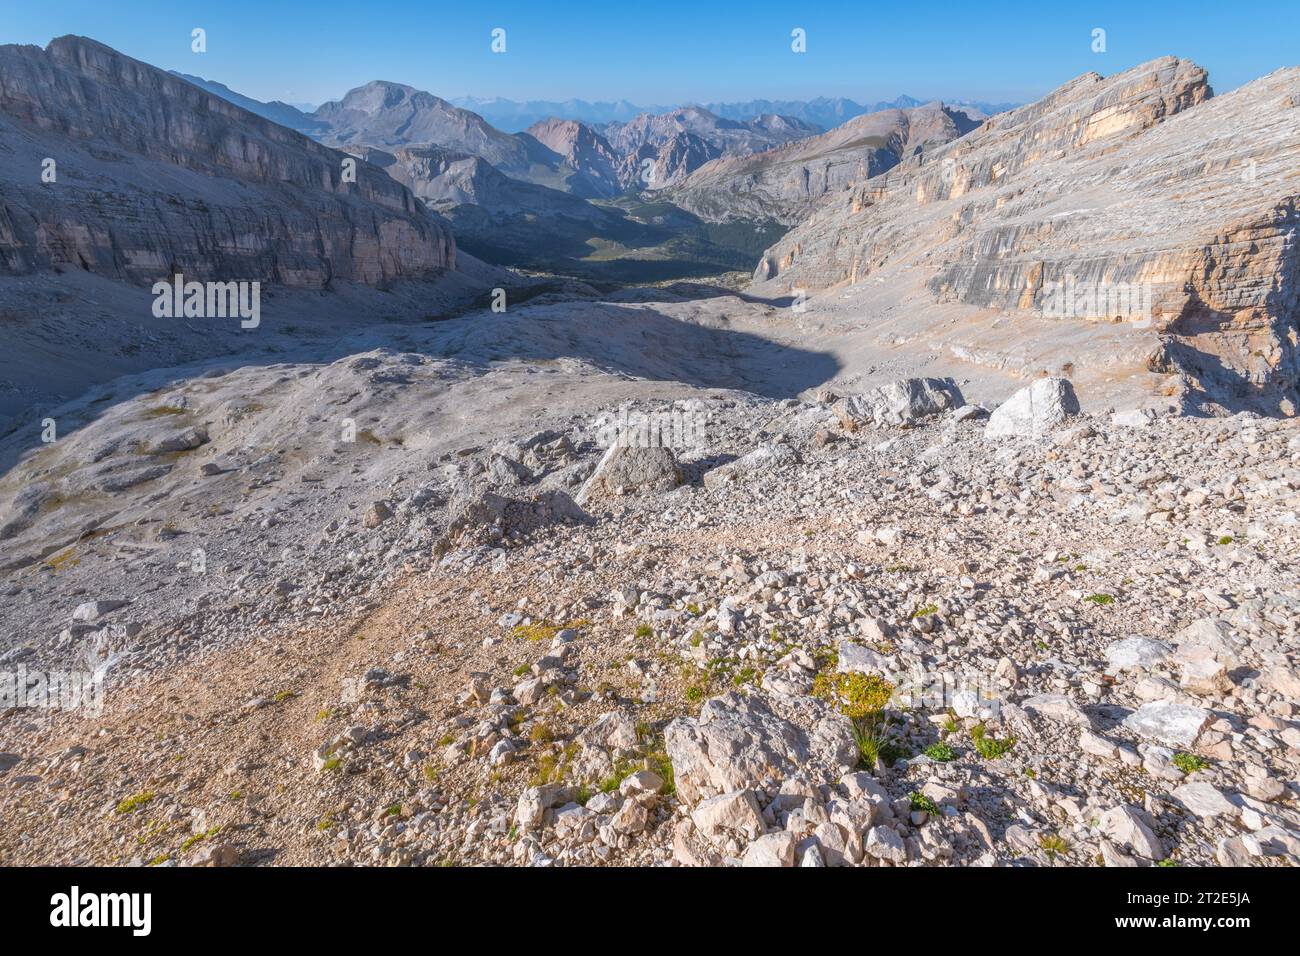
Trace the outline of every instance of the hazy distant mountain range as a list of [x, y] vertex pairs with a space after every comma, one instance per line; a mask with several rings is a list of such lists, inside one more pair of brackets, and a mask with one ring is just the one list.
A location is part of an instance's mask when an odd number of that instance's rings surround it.
[[[642, 113], [662, 114], [673, 110], [671, 105], [636, 105], [624, 100], [613, 102], [590, 102], [582, 100], [518, 102], [501, 98], [460, 97], [449, 100], [452, 104], [477, 113], [493, 125], [508, 132], [520, 131], [542, 119], [553, 117], [578, 120], [596, 125], [627, 121]], [[759, 99], [742, 102], [685, 103], [677, 106], [700, 106], [722, 119], [745, 120], [769, 114], [789, 116], [828, 130], [860, 115], [891, 109], [908, 109], [918, 107], [927, 102], [903, 94], [892, 101], [863, 104], [846, 98], [819, 97], [809, 100], [773, 100]], [[1019, 103], [995, 103], [967, 100], [943, 100], [946, 104], [991, 115], [1014, 108]]]

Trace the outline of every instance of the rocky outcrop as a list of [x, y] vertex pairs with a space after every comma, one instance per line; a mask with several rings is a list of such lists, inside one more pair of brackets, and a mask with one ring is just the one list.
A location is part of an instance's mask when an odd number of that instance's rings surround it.
[[624, 184], [620, 180], [619, 172], [620, 158], [604, 137], [585, 124], [576, 121], [551, 118], [532, 125], [520, 135], [530, 137], [559, 157], [563, 164], [573, 170], [581, 181], [571, 183], [570, 190], [576, 194], [591, 197], [611, 197], [621, 192]]
[[[454, 242], [447, 224], [424, 210], [410, 192], [377, 169], [358, 162], [354, 183], [344, 177], [343, 155], [202, 90], [188, 82], [84, 38], [63, 37], [43, 49], [32, 46], [0, 46], [0, 128], [7, 155], [0, 176], [0, 272], [19, 274], [67, 266], [147, 285], [176, 271], [200, 281], [246, 280], [319, 287], [339, 278], [379, 285], [399, 278], [428, 276], [455, 265]], [[53, 171], [54, 181], [41, 180], [46, 168]]]
[[937, 104], [904, 110], [894, 109], [858, 117], [828, 132], [750, 155], [721, 157], [701, 167], [670, 191], [670, 199], [706, 219], [717, 221], [739, 218], [771, 218], [788, 225], [796, 224], [820, 198], [889, 170], [905, 159], [954, 140], [980, 125], [964, 113]]
[[1109, 78], [1087, 73], [1034, 104], [993, 118], [964, 138], [910, 160], [829, 201], [767, 252], [756, 275], [812, 289], [862, 282], [923, 284], [935, 301], [1046, 318], [1074, 328], [1091, 323], [1122, 323], [1151, 331], [1150, 370], [1183, 376], [1185, 389], [1234, 404], [1244, 400], [1291, 412], [1300, 371], [1295, 315], [1300, 307], [1300, 257], [1294, 237], [1300, 224], [1300, 68], [1280, 71], [1213, 99], [1204, 69], [1168, 56]]
[[630, 187], [654, 190], [669, 186], [682, 180], [690, 174], [721, 155], [718, 148], [693, 133], [681, 132], [660, 144], [643, 143], [624, 157], [620, 170], [621, 179]]
[[774, 700], [761, 695], [748, 695], [732, 691], [704, 703], [697, 718], [678, 718], [665, 729], [665, 748], [674, 768], [678, 792], [689, 805], [712, 796], [758, 787], [774, 778], [778, 780], [799, 770], [822, 769], [831, 777], [850, 770], [857, 756], [847, 722], [814, 700], [786, 701], [786, 707], [799, 707], [803, 713], [799, 722], [780, 712]]

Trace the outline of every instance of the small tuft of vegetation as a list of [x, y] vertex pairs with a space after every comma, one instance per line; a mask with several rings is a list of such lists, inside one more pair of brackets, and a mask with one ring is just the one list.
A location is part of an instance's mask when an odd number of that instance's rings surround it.
[[1232, 535], [1224, 535], [1218, 538], [1217, 543], [1222, 546], [1225, 546], [1233, 543], [1234, 539]]
[[629, 760], [619, 760], [615, 764], [612, 772], [598, 783], [597, 787], [600, 792], [608, 794], [617, 791], [623, 780], [629, 776], [637, 770], [635, 763]]
[[182, 853], [187, 851], [195, 845], [216, 835], [220, 832], [222, 826], [215, 826], [203, 832], [195, 834], [190, 837], [182, 843], [180, 850]]
[[912, 810], [926, 813], [933, 816], [938, 816], [940, 813], [940, 809], [933, 799], [918, 791], [914, 791], [909, 796], [910, 805]]
[[971, 729], [971, 739], [978, 753], [984, 758], [990, 760], [997, 759], [1003, 756], [1013, 748], [1016, 742], [1014, 737], [999, 739], [988, 736], [985, 724], [981, 723]]
[[1194, 754], [1186, 752], [1178, 752], [1173, 758], [1173, 763], [1181, 770], [1187, 774], [1206, 769], [1210, 766], [1210, 762], [1204, 758]]
[[1069, 852], [1070, 844], [1058, 834], [1041, 834], [1038, 839], [1039, 844], [1049, 860], [1054, 862], [1059, 856], [1063, 856]]
[[1084, 600], [1098, 606], [1106, 606], [1114, 603], [1115, 599], [1112, 595], [1104, 593], [1097, 593], [1086, 596]]
[[512, 630], [515, 637], [537, 643], [551, 641], [562, 628], [557, 625], [547, 622], [537, 622], [530, 624], [519, 624]]
[[889, 724], [884, 710], [895, 692], [895, 685], [878, 675], [821, 671], [814, 679], [813, 693], [834, 703], [850, 721], [852, 735], [862, 763], [866, 768], [874, 768], [878, 762], [890, 763], [900, 755], [898, 749], [890, 745], [887, 734]]
[[654, 636], [653, 628], [649, 624], [641, 623], [636, 628], [633, 635], [638, 639], [648, 639]]
[[118, 803], [115, 809], [115, 813], [122, 814], [131, 813], [146, 805], [154, 799], [155, 795], [153, 791], [146, 791], [125, 798]]
[[530, 741], [537, 744], [543, 744], [550, 743], [554, 738], [553, 732], [549, 726], [545, 724], [538, 723], [533, 726], [529, 732], [528, 736]]
[[911, 618], [915, 619], [932, 615], [937, 613], [939, 609], [936, 604], [927, 604], [918, 608], [911, 614]]
[[840, 711], [852, 720], [869, 718], [882, 713], [894, 693], [895, 685], [878, 675], [858, 673], [831, 673], [823, 671], [814, 680], [813, 693], [838, 705]]
[[536, 771], [529, 780], [529, 786], [537, 787], [559, 782], [564, 779], [568, 772], [569, 768], [568, 764], [576, 752], [578, 746], [571, 742], [561, 751], [544, 753], [538, 758]]
[[664, 750], [655, 750], [646, 754], [646, 767], [660, 777], [665, 782], [661, 792], [664, 796], [672, 796], [676, 793], [674, 769], [671, 760]]
[[924, 752], [927, 757], [938, 762], [949, 762], [955, 759], [955, 753], [949, 745], [942, 743], [935, 743], [926, 748]]

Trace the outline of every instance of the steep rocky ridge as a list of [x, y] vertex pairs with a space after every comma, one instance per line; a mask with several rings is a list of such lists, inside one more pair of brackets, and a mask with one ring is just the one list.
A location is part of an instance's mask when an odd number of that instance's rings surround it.
[[[842, 289], [835, 295], [858, 300], [888, 297], [887, 289], [909, 287], [940, 305], [961, 306], [963, 321], [995, 321], [1009, 314], [1049, 338], [1107, 338], [1098, 326], [1118, 323], [1146, 342], [1144, 363], [1151, 372], [1175, 376], [1166, 393], [1183, 404], [1211, 400], [1292, 412], [1300, 367], [1297, 349], [1297, 201], [1300, 186], [1300, 69], [1285, 69], [1214, 99], [1204, 69], [1168, 56], [1107, 79], [1088, 73], [1036, 103], [989, 120], [980, 129], [940, 149], [926, 152], [840, 196], [833, 196], [765, 255], [756, 276], [789, 287]], [[1111, 355], [1083, 345], [1080, 359], [1109, 362]]]
[[[342, 155], [302, 135], [246, 111], [187, 82], [88, 39], [64, 36], [43, 49], [33, 46], [0, 46], [0, 125], [5, 159], [0, 177], [0, 271], [14, 275], [68, 266], [138, 283], [151, 283], [175, 270], [199, 280], [258, 280], [319, 287], [339, 278], [378, 284], [405, 277], [425, 277], [455, 266], [454, 240], [446, 224], [424, 210], [410, 192], [375, 168], [359, 163], [355, 182], [343, 182]], [[55, 159], [56, 181], [41, 182], [46, 158]]]
[[211, 93], [266, 119], [302, 133], [310, 135], [318, 131], [322, 125], [319, 121], [313, 120], [308, 113], [290, 104], [278, 100], [266, 102], [241, 94], [220, 83], [197, 76], [176, 71], [169, 71], [175, 75]]
[[324, 125], [318, 135], [322, 142], [334, 146], [371, 146], [388, 149], [410, 146], [433, 146], [478, 156], [509, 176], [583, 196], [609, 195], [609, 188], [599, 174], [591, 176], [529, 133], [507, 134], [497, 129], [475, 113], [459, 108], [433, 94], [401, 84], [375, 80], [349, 92], [342, 100], [323, 104], [311, 117]]
[[669, 191], [671, 200], [708, 220], [770, 217], [792, 226], [823, 196], [879, 174], [897, 165], [901, 159], [946, 143], [974, 129], [979, 123], [960, 112], [936, 104], [904, 110], [893, 109], [857, 117], [830, 131], [750, 155], [722, 157], [704, 165]]
[[816, 134], [822, 131], [818, 126], [790, 117], [767, 115], [744, 121], [720, 118], [702, 107], [690, 106], [659, 114], [644, 113], [625, 123], [611, 123], [605, 129], [606, 138], [621, 153], [630, 154], [643, 145], [662, 146], [681, 133], [691, 133], [708, 143], [721, 153], [740, 154], [752, 152], [782, 143]]
[[642, 143], [624, 157], [620, 171], [622, 179], [630, 185], [647, 190], [662, 189], [682, 180], [696, 170], [722, 155], [720, 149], [692, 132], [678, 132], [662, 143]]
[[625, 184], [620, 179], [618, 170], [620, 158], [604, 137], [584, 123], [552, 117], [532, 125], [524, 132], [562, 158], [564, 163], [579, 173], [589, 183], [589, 189], [583, 191], [583, 195], [612, 196], [618, 194]]

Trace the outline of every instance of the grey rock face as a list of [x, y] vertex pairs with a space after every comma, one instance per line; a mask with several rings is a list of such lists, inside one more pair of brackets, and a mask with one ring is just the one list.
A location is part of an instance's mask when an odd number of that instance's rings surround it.
[[624, 123], [611, 123], [605, 129], [606, 136], [613, 147], [624, 155], [631, 155], [644, 146], [660, 148], [686, 133], [707, 146], [716, 155], [730, 154], [743, 155], [818, 133], [820, 128], [800, 120], [778, 116], [763, 116], [750, 120], [732, 120], [720, 118], [702, 106], [688, 106], [660, 114], [643, 113]]
[[[375, 168], [358, 162], [354, 182], [344, 181], [342, 155], [173, 76], [84, 38], [62, 37], [43, 50], [33, 46], [0, 46], [0, 133], [12, 149], [0, 173], [0, 272], [20, 274], [68, 266], [146, 285], [178, 271], [195, 281], [245, 280], [318, 287], [340, 278], [378, 285], [398, 278], [428, 276], [455, 266], [454, 242], [446, 224], [420, 207], [410, 192]], [[56, 182], [40, 181], [44, 157], [58, 158]]]
[[657, 145], [646, 141], [624, 155], [620, 169], [620, 179], [628, 185], [649, 189], [663, 188], [681, 180], [695, 170], [722, 155], [719, 149], [694, 133], [682, 131]]
[[1142, 670], [1147, 669], [1168, 657], [1172, 649], [1162, 642], [1140, 637], [1132, 637], [1115, 642], [1106, 648], [1105, 654], [1112, 671], [1133, 670]]
[[513, 535], [523, 535], [553, 523], [581, 523], [590, 517], [562, 491], [545, 491], [518, 498], [509, 498], [493, 492], [485, 492], [452, 501], [451, 518], [446, 536], [440, 546], [443, 550], [453, 542], [461, 545], [495, 543]]
[[619, 218], [605, 210], [567, 192], [507, 176], [482, 158], [471, 153], [435, 146], [394, 147], [391, 151], [369, 146], [344, 146], [345, 151], [381, 168], [435, 210], [447, 213], [455, 206], [470, 204], [492, 214], [524, 213], [545, 219], [561, 216], [613, 229]]

